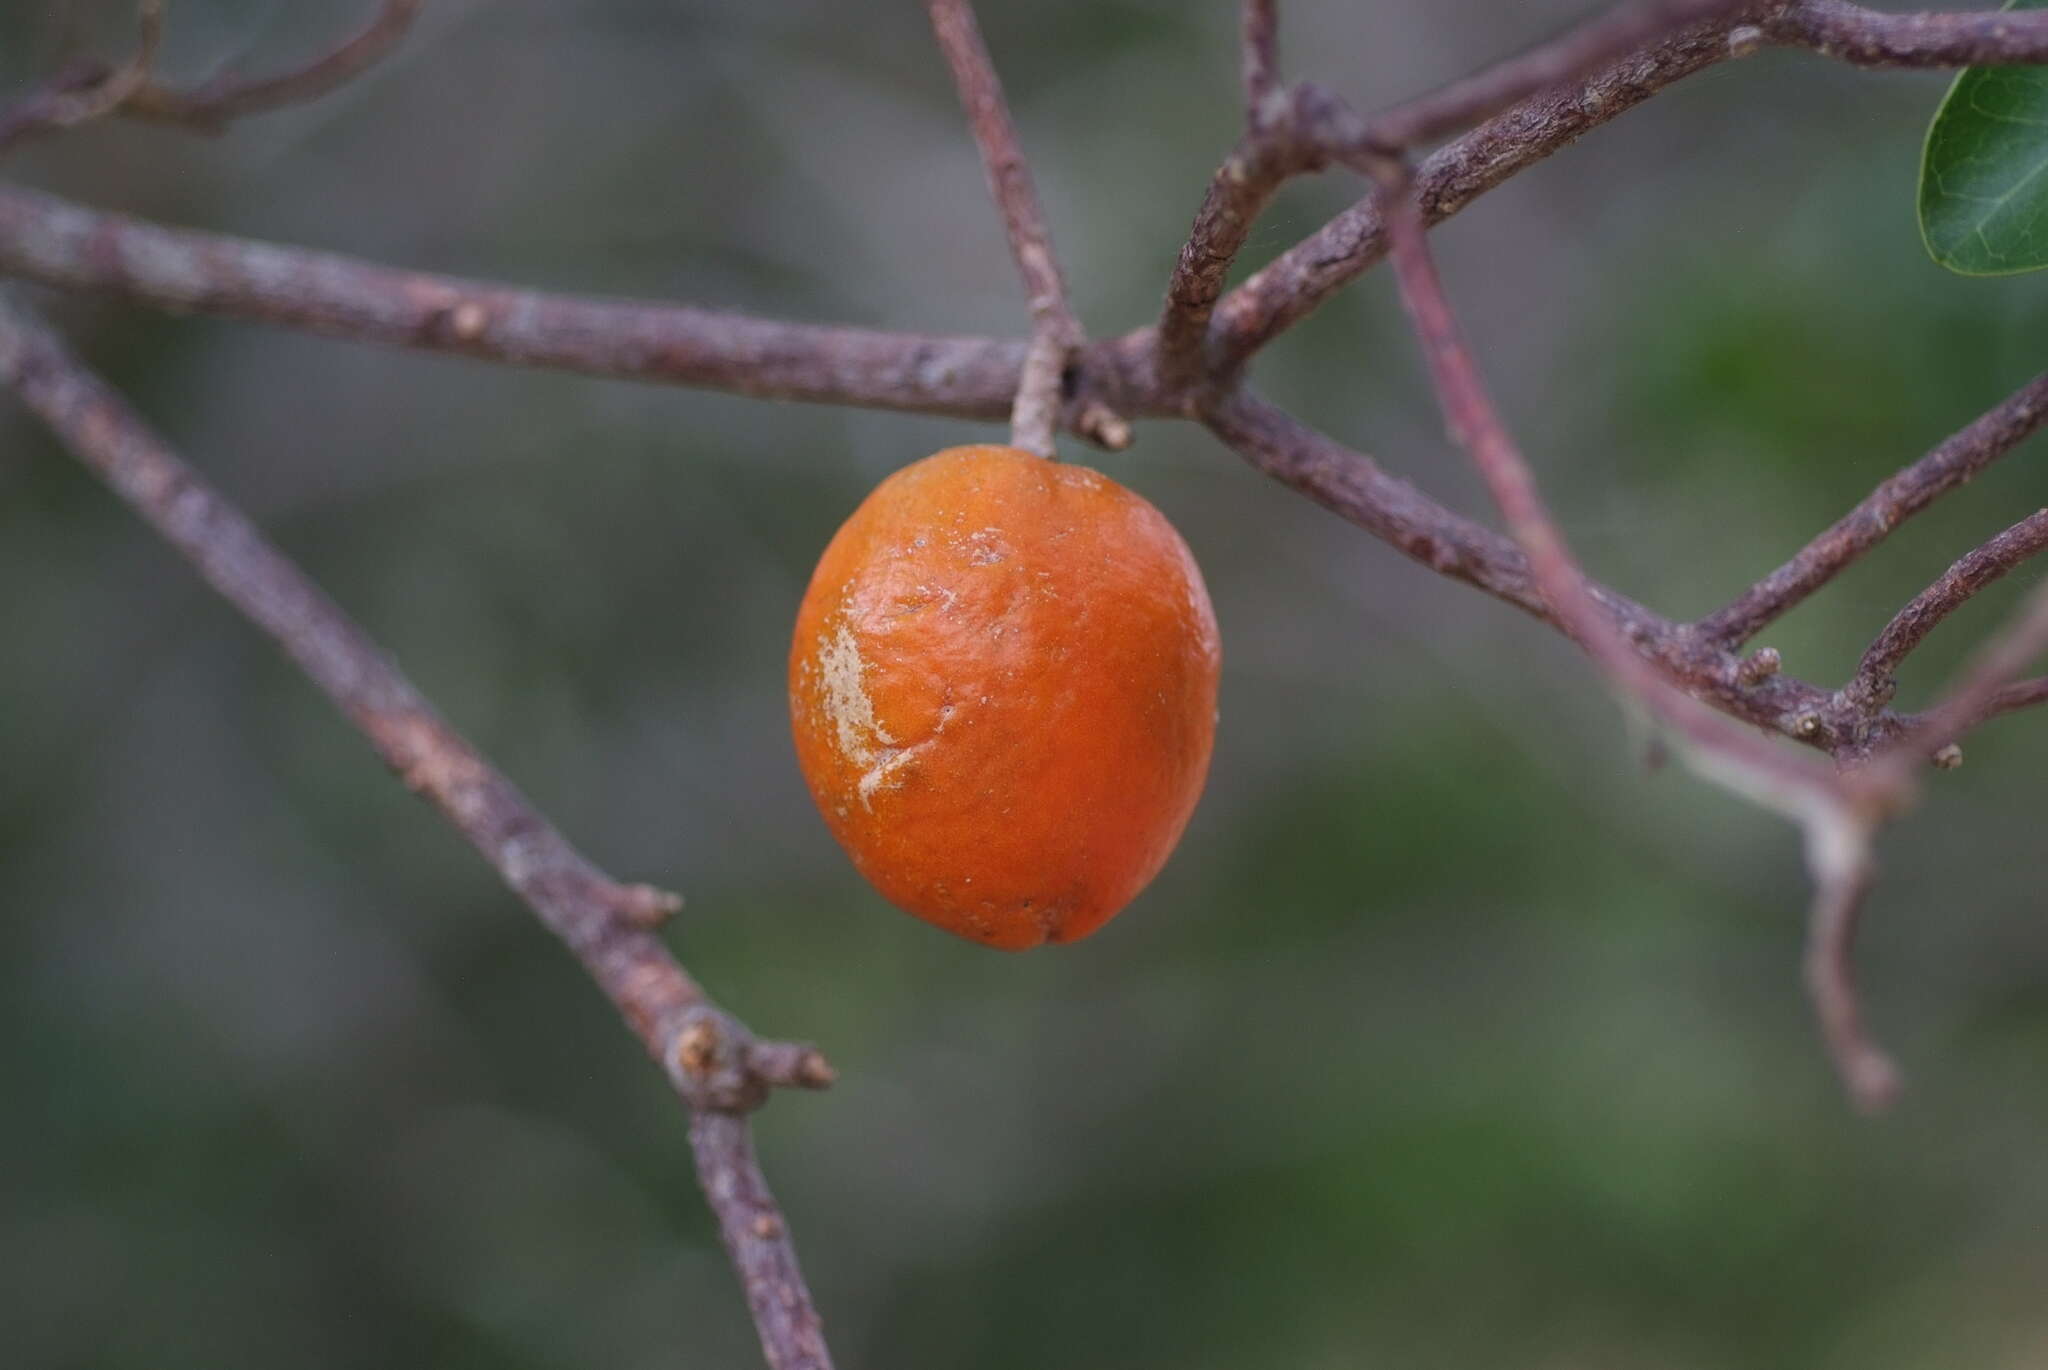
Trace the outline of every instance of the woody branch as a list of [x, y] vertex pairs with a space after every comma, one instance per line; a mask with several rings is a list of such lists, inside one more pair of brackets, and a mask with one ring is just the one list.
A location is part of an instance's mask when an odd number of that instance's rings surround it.
[[171, 450], [31, 312], [0, 295], [0, 388], [11, 389], [88, 468], [195, 567], [206, 582], [271, 637], [343, 713], [405, 785], [432, 803], [581, 962], [691, 1108], [700, 1176], [759, 1322], [764, 1348], [777, 1370], [823, 1370], [829, 1363], [785, 1226], [754, 1166], [744, 1118], [775, 1086], [824, 1087], [833, 1073], [815, 1048], [759, 1041], [715, 1005], [671, 955], [654, 930], [681, 902], [656, 888], [618, 883], [595, 867], [537, 812], [526, 798], [439, 715], [362, 630], [242, 514]]
[[[396, 271], [329, 255], [167, 229], [94, 213], [19, 189], [0, 187], [0, 269], [57, 284], [122, 292], [151, 303], [275, 322], [344, 337], [601, 374], [717, 387], [752, 394], [990, 418], [1013, 407], [1029, 347], [994, 339], [945, 338], [788, 324], [668, 306], [554, 296], [498, 285]], [[1419, 198], [1432, 218], [1447, 214], [1591, 125], [1561, 116], [1566, 108], [1606, 116], [1738, 48], [1746, 12], [1687, 27], [1567, 86], [1523, 99], [1424, 163], [1418, 173]], [[1899, 730], [1889, 714], [1850, 728], [1829, 692], [1768, 673], [1651, 616], [1630, 626], [1630, 637], [1698, 694], [1739, 718], [1832, 751]], [[1090, 406], [1140, 417], [1186, 412], [1187, 395], [1162, 377], [1155, 334], [1143, 330], [1086, 348], [1071, 368], [1076, 396], [1064, 409], [1068, 426], [1080, 425]], [[1210, 330], [1215, 378], [1230, 376], [1246, 314], [1295, 297], [1304, 313], [1332, 283], [1326, 279], [1288, 283], [1285, 256], [1220, 303]], [[1334, 490], [1331, 459], [1364, 460], [1319, 436], [1287, 461], [1294, 483], [1331, 502], [1357, 503], [1357, 490]], [[1442, 510], [1409, 500], [1405, 510], [1370, 509], [1369, 527], [1408, 549], [1422, 546]], [[1384, 252], [1384, 235], [1373, 227], [1350, 264]], [[1850, 16], [1880, 35], [1891, 30], [1890, 17], [1859, 10]], [[1974, 42], [1990, 29], [1951, 15], [1950, 31]], [[1270, 52], [1270, 30], [1254, 42], [1248, 70], [1257, 78], [1261, 42]], [[1341, 219], [1296, 251], [1313, 250], [1345, 222]], [[1803, 6], [1772, 7], [1789, 24]], [[2048, 35], [2034, 35], [2035, 54], [2048, 54]], [[1329, 128], [1308, 128], [1297, 136], [1328, 139]], [[1602, 602], [1627, 602], [1609, 590]]]
[[[1467, 450], [1489, 488], [1528, 564], [1529, 573], [1552, 619], [1592, 654], [1620, 688], [1697, 750], [1701, 770], [1797, 819], [1808, 833], [1809, 862], [1817, 885], [1808, 962], [1809, 980], [1829, 1046], [1852, 1094], [1866, 1109], [1883, 1105], [1896, 1088], [1896, 1071], [1863, 1031], [1848, 957], [1853, 930], [1870, 882], [1869, 844], [1876, 821], [1897, 802], [1895, 791], [1845, 785], [1826, 770], [1797, 760], [1704, 709], [1639, 654], [1595, 598], [1536, 487], [1534, 476], [1493, 406], [1458, 327], [1428, 247], [1425, 221], [1405, 154], [1406, 141], [1440, 129], [1453, 112], [1485, 108], [1487, 91], [1511, 88], [1521, 61], [1468, 80], [1462, 96], [1408, 107], [1363, 123], [1336, 105], [1322, 111], [1326, 152], [1377, 182], [1378, 218], [1385, 224], [1399, 291], [1413, 324], [1453, 438]], [[1599, 42], [1558, 43], [1588, 62], [1606, 54]]]

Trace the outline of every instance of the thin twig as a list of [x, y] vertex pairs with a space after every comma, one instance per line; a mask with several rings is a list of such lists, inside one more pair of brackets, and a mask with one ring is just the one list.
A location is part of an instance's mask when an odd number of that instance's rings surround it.
[[710, 1206], [718, 1218], [722, 1241], [735, 1268], [770, 1365], [777, 1370], [830, 1370], [831, 1362], [820, 1319], [811, 1300], [783, 1216], [759, 1166], [747, 1117], [740, 1113], [700, 1109], [691, 1116], [690, 1139], [695, 1161]]
[[1803, 970], [1805, 982], [1824, 1040], [1853, 1101], [1866, 1112], [1880, 1111], [1896, 1097], [1901, 1084], [1897, 1067], [1871, 1040], [1864, 1024], [1852, 963], [1855, 936], [1875, 875], [1867, 843], [1858, 845], [1837, 878], [1819, 883], [1809, 917]]
[[1231, 266], [1245, 245], [1255, 221], [1288, 178], [1328, 165], [1330, 155], [1320, 139], [1310, 131], [1317, 119], [1313, 106], [1325, 99], [1318, 90], [1305, 86], [1286, 93], [1275, 92], [1255, 107], [1246, 133], [1212, 178], [1187, 239], [1178, 253], [1156, 333], [1160, 378], [1169, 389], [1183, 395], [1187, 412], [1197, 412], [1205, 401], [1197, 386], [1211, 374], [1205, 355], [1212, 315]]
[[[1537, 586], [1521, 548], [1496, 532], [1444, 507], [1406, 481], [1388, 474], [1371, 458], [1311, 428], [1242, 387], [1206, 407], [1201, 418], [1219, 439], [1260, 471], [1294, 489], [1439, 575], [1468, 584], [1554, 627], [1563, 627]], [[1588, 591], [1634, 650], [1695, 697], [1735, 719], [1831, 753], [1841, 740], [1829, 727], [1832, 693], [1778, 671], [1769, 653], [1747, 660], [1717, 647], [1608, 586], [1588, 584]], [[1895, 729], [1904, 722], [1886, 714], [1882, 726]]]
[[[1805, 0], [1752, 20], [1741, 14], [1715, 19], [1635, 50], [1579, 84], [1537, 92], [1427, 158], [1416, 175], [1428, 222], [1438, 223], [1525, 169], [1688, 76], [1755, 49], [1765, 39], [1871, 65], [1932, 66], [2048, 62], [2048, 13], [1889, 14], [1831, 0]], [[1366, 197], [1225, 296], [1216, 307], [1209, 350], [1219, 370], [1233, 370], [1385, 256], [1385, 237], [1371, 198]]]
[[[1873, 756], [1904, 739], [1926, 751], [1938, 767], [1950, 770], [1961, 766], [1964, 760], [1963, 749], [1953, 741], [1939, 740], [1939, 726], [1926, 715], [1887, 715], [1884, 723], [1874, 728], [1867, 748]], [[1946, 726], [1951, 737], [1959, 737], [1996, 718], [2048, 704], [2048, 675], [2010, 683], [1994, 691], [1971, 716], [1952, 716]]]
[[358, 76], [398, 47], [424, 8], [425, 0], [386, 0], [362, 29], [341, 43], [295, 67], [268, 76], [245, 78], [223, 75], [194, 88], [178, 89], [150, 81], [123, 103], [120, 112], [131, 117], [186, 126], [205, 131], [219, 131], [238, 119], [316, 100]]
[[1945, 619], [1978, 593], [2048, 547], [2048, 509], [2044, 509], [2013, 525], [1964, 556], [1898, 612], [1868, 648], [1844, 694], [1853, 706], [1872, 713], [1889, 701], [1896, 689], [1894, 674], [1900, 663]]
[[1992, 695], [1971, 722], [1972, 726], [1996, 717], [2048, 704], [2048, 676], [2040, 676], [2005, 686]]
[[138, 40], [136, 53], [118, 68], [108, 70], [96, 63], [75, 63], [18, 104], [0, 113], [0, 154], [28, 137], [72, 127], [116, 111], [147, 86], [162, 43], [164, 25], [163, 0], [140, 0], [138, 7]]
[[[1429, 223], [1434, 224], [1451, 217], [1479, 197], [1667, 87], [1733, 55], [1726, 21], [1699, 26], [1633, 53], [1573, 87], [1538, 94], [1501, 113], [1428, 157], [1417, 170], [1417, 190]], [[1210, 329], [1210, 363], [1223, 374], [1241, 367], [1259, 350], [1384, 258], [1387, 243], [1374, 198], [1368, 195], [1256, 273], [1217, 303]]]
[[1829, 991], [1847, 998], [1821, 1001], [1829, 1043], [1847, 1088], [1863, 1108], [1880, 1107], [1889, 1096], [1889, 1077], [1869, 1067], [1883, 1055], [1862, 1036], [1846, 959], [1849, 911], [1860, 906], [1868, 880], [1870, 842], [1877, 823], [1901, 804], [1910, 778], [1895, 772], [1853, 788], [1716, 715], [1670, 683], [1636, 652], [1589, 592], [1584, 576], [1536, 487], [1532, 472], [1493, 405], [1451, 310], [1428, 245], [1426, 226], [1403, 164], [1365, 157], [1360, 168], [1379, 180], [1395, 278], [1423, 349], [1452, 436], [1472, 457], [1514, 537], [1527, 555], [1531, 575], [1554, 612], [1622, 690], [1685, 742], [1684, 755], [1703, 773], [1795, 820], [1803, 829], [1816, 893], [1812, 916], [1815, 933], [1832, 951]]
[[1229, 270], [1247, 239], [1253, 223], [1287, 177], [1321, 164], [1322, 158], [1298, 135], [1294, 100], [1277, 86], [1278, 36], [1277, 0], [1244, 0], [1241, 17], [1241, 63], [1246, 128], [1238, 144], [1212, 178], [1188, 238], [1177, 255], [1156, 332], [1159, 375], [1170, 389], [1185, 393], [1189, 412], [1199, 411], [1206, 398], [1194, 388], [1208, 373], [1204, 354], [1211, 316]]
[[1368, 159], [1362, 169], [1380, 179], [1396, 280], [1420, 342], [1452, 437], [1470, 455], [1527, 561], [1529, 575], [1556, 620], [1600, 662], [1631, 695], [1639, 697], [1694, 742], [1736, 758], [1794, 789], [1834, 795], [1825, 770], [1799, 762], [1750, 733], [1726, 728], [1721, 720], [1694, 708], [1630, 644], [1610, 614], [1600, 606], [1540, 494], [1528, 464], [1497, 413], [1459, 329], [1430, 252], [1424, 223], [1411, 195], [1412, 183], [1397, 165]]
[[1241, 63], [1243, 94], [1248, 122], [1255, 125], [1260, 121], [1262, 109], [1276, 89], [1278, 62], [1278, 27], [1277, 0], [1244, 0], [1241, 13]]
[[108, 78], [107, 68], [99, 61], [83, 60], [72, 62], [24, 95], [0, 109], [0, 153], [5, 153], [18, 143], [38, 134], [62, 126], [62, 111], [74, 107], [104, 85]]
[[[1016, 393], [1024, 346], [1008, 340], [911, 334], [790, 323], [657, 303], [550, 294], [497, 283], [399, 270], [356, 259], [159, 225], [89, 209], [37, 191], [0, 184], [0, 272], [63, 288], [107, 291], [154, 306], [280, 325], [334, 337], [601, 376], [707, 387], [758, 397], [868, 406], [981, 419], [1007, 416]], [[1143, 358], [1133, 349], [1098, 343], [1087, 355], [1090, 384], [1120, 400], [1143, 393], [1122, 378], [1137, 379]]]
[[1368, 117], [1370, 145], [1385, 150], [1404, 150], [1454, 134], [1532, 96], [1578, 80], [1640, 46], [1687, 25], [1711, 19], [1741, 7], [1747, 0], [1632, 0], [1543, 44], [1412, 100]]
[[998, 207], [1026, 293], [1034, 330], [1016, 392], [1012, 418], [1013, 444], [1043, 456], [1053, 456], [1065, 368], [1085, 338], [1068, 302], [1066, 289], [1032, 179], [997, 75], [968, 0], [926, 0], [932, 28], [954, 78], [981, 159], [991, 195]]
[[771, 1278], [784, 1312], [758, 1325], [770, 1363], [779, 1370], [825, 1370], [829, 1366], [784, 1224], [744, 1147], [745, 1116], [777, 1084], [816, 1086], [829, 1083], [831, 1071], [812, 1048], [760, 1048], [741, 1025], [717, 1009], [654, 933], [653, 927], [681, 901], [654, 888], [619, 884], [592, 865], [496, 770], [445, 722], [363, 631], [241, 513], [177, 456], [42, 322], [0, 294], [0, 379], [118, 496], [191, 562], [211, 586], [272, 638], [361, 732], [404, 784], [430, 801], [577, 957], [695, 1112], [718, 1145], [698, 1148], [701, 1181], [732, 1241], [733, 1194], [741, 1194], [751, 1227], [739, 1273], [752, 1299], [758, 1279]]
[[246, 78], [223, 75], [192, 89], [173, 88], [154, 79], [153, 69], [163, 30], [163, 0], [142, 0], [140, 11], [142, 37], [136, 57], [112, 71], [100, 62], [82, 62], [53, 78], [41, 90], [0, 115], [0, 152], [23, 138], [112, 114], [217, 133], [237, 119], [317, 99], [360, 75], [397, 47], [424, 8], [425, 0], [386, 0], [366, 26], [342, 43], [293, 68], [269, 76]]
[[1993, 10], [1964, 13], [1888, 13], [1837, 0], [1795, 0], [1761, 19], [1758, 25], [1772, 42], [1808, 48], [1821, 54], [1860, 65], [1878, 67], [1940, 67], [2031, 64], [2048, 61], [2048, 13]]
[[[1243, 0], [1240, 27], [1241, 65], [1246, 134], [1212, 179], [1189, 236], [1177, 256], [1156, 332], [1160, 374], [1170, 387], [1187, 389], [1207, 371], [1204, 354], [1210, 321], [1230, 266], [1248, 238], [1250, 227], [1292, 167], [1281, 154], [1288, 130], [1276, 129], [1286, 105], [1278, 84], [1278, 0]], [[1190, 393], [1195, 408], [1202, 399]]]
[[[1538, 92], [1499, 113], [1423, 161], [1415, 178], [1428, 222], [1439, 223], [1517, 174], [1688, 76], [1754, 49], [1764, 39], [1873, 65], [1933, 66], [2048, 62], [2048, 13], [1890, 14], [1828, 0], [1806, 0], [1752, 21], [1741, 14], [1709, 20], [1633, 51], [1581, 82]], [[1385, 257], [1386, 240], [1373, 197], [1365, 197], [1222, 298], [1215, 307], [1209, 347], [1212, 366], [1229, 373]]]
[[1917, 719], [1875, 756], [1866, 773], [1887, 784], [1906, 772], [1918, 757], [1950, 747], [1971, 728], [1991, 717], [2038, 701], [2030, 697], [2039, 681], [2020, 683], [2021, 676], [2048, 650], [2048, 582], [2041, 583], [2001, 631], [1981, 647], [1955, 687], [1938, 704]]
[[1737, 646], [1798, 605], [1935, 500], [1970, 480], [2048, 423], [2048, 373], [2041, 374], [1911, 464], [1892, 475], [1848, 513], [1783, 564], [1727, 605], [1698, 621], [1697, 631], [1728, 646]]
[[[1360, 270], [1377, 258], [1383, 242], [1358, 242], [1334, 255], [1324, 237], [1358, 233], [1368, 240], [1381, 236], [1377, 208], [1365, 204], [1253, 278], [1228, 301], [1229, 315], [1216, 319], [1224, 279], [1246, 240], [1254, 221], [1287, 179], [1349, 157], [1391, 151], [1453, 132], [1532, 96], [1581, 79], [1638, 45], [1737, 7], [1731, 0], [1637, 0], [1570, 31], [1558, 39], [1368, 120], [1308, 85], [1283, 93], [1273, 87], [1273, 34], [1271, 8], [1249, 3], [1245, 9], [1243, 63], [1250, 110], [1246, 135], [1215, 175], [1173, 272], [1157, 333], [1162, 380], [1186, 397], [1191, 413], [1205, 402], [1195, 389], [1206, 376], [1222, 383], [1266, 340], [1305, 314], [1323, 296], [1300, 274], [1325, 275], [1348, 254]], [[1463, 147], [1451, 149], [1424, 170], [1424, 198], [1445, 216], [1456, 206], [1435, 182], [1472, 165]], [[1569, 92], [1581, 117], [1598, 112], [1601, 98], [1590, 88]], [[1487, 174], [1502, 175], [1499, 155], [1490, 151], [1481, 164]], [[1573, 135], [1550, 130], [1553, 148]], [[1632, 68], [1626, 79], [1644, 84], [1643, 72]], [[1515, 137], [1528, 147], [1527, 128], [1517, 128]]]

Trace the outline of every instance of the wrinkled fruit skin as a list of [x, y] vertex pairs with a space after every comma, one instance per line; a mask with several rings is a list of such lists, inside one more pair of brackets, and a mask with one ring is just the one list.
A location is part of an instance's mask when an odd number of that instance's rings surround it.
[[823, 553], [799, 612], [788, 669], [793, 728], [800, 766], [827, 824], [865, 878], [893, 904], [944, 929], [989, 946], [1012, 950], [1078, 939], [1099, 928], [1142, 890], [1171, 854], [1202, 792], [1213, 741], [1221, 650], [1210, 600], [1189, 550], [1164, 516], [1144, 499], [1096, 472], [1004, 447], [974, 446], [946, 450], [894, 473], [852, 515]]

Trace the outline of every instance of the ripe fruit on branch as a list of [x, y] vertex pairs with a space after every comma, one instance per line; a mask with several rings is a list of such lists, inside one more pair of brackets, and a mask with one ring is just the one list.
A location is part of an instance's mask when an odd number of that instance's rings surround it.
[[1077, 939], [1099, 928], [1148, 884], [1175, 847], [1203, 787], [1213, 743], [1220, 650], [1211, 602], [1188, 548], [1164, 516], [1144, 499], [1097, 472], [996, 445], [947, 449], [898, 471], [874, 490], [827, 545], [799, 611], [788, 673], [798, 763], [829, 828], [866, 879], [896, 906], [963, 937], [1008, 950]]

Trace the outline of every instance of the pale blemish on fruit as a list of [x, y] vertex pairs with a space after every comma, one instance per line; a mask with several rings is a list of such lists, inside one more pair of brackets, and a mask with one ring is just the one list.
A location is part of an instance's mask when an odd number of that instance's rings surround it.
[[[863, 678], [867, 668], [852, 630], [843, 621], [830, 636], [821, 641], [816, 668], [822, 685], [822, 706], [831, 724], [838, 749], [847, 762], [861, 771], [856, 790], [864, 809], [872, 810], [874, 797], [900, 769], [909, 764], [930, 741], [905, 748], [879, 724]], [[936, 732], [944, 732], [943, 717]]]
[[872, 798], [893, 773], [909, 762], [921, 747], [898, 749], [892, 747], [880, 753], [873, 765], [863, 772], [857, 785], [857, 792], [865, 809], [872, 810]]
[[842, 755], [853, 765], [864, 768], [873, 765], [878, 749], [895, 746], [895, 740], [880, 726], [862, 678], [866, 669], [858, 644], [850, 628], [842, 621], [831, 636], [821, 641], [817, 662], [819, 677], [823, 687], [823, 707], [834, 728], [835, 739]]

